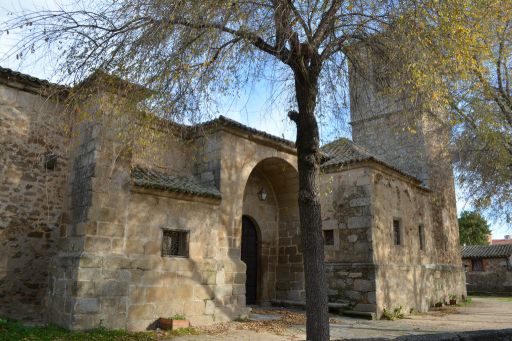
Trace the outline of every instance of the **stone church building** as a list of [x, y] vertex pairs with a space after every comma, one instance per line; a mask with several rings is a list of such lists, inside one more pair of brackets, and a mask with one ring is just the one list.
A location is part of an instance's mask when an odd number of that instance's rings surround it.
[[[106, 121], [73, 124], [75, 118], [67, 116], [70, 129], [61, 129], [63, 108], [56, 96], [48, 97], [51, 89], [61, 89], [65, 97], [67, 89], [0, 67], [0, 316], [44, 321], [73, 329], [87, 329], [101, 326], [133, 330], [150, 329], [158, 318], [184, 314], [194, 326], [233, 319], [247, 314], [250, 304], [301, 305], [305, 301], [303, 263], [299, 233], [297, 160], [294, 143], [222, 117], [191, 127], [160, 121], [153, 129], [166, 126], [177, 133], [162, 136], [152, 157], [123, 149]], [[321, 167], [320, 188], [330, 303], [350, 311], [382, 314], [383, 310], [402, 306], [405, 311], [424, 311], [450, 294], [465, 296], [465, 277], [461, 263], [452, 170], [445, 137], [427, 118], [417, 123], [416, 132], [404, 131], [400, 125], [400, 109], [390, 110], [386, 98], [370, 85], [352, 76], [352, 140], [341, 138], [322, 147], [326, 159]]]

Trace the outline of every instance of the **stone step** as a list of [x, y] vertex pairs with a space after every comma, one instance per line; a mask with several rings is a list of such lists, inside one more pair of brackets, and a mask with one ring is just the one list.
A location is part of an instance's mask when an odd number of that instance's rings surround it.
[[342, 313], [345, 316], [357, 318], [361, 318], [369, 320], [376, 320], [376, 313], [372, 312], [357, 311], [351, 310], [343, 310]]
[[270, 321], [281, 320], [282, 318], [280, 315], [276, 314], [264, 314], [250, 313], [248, 317], [249, 320], [252, 321]]
[[[276, 306], [288, 308], [294, 308], [305, 309], [305, 302], [303, 301], [281, 300], [272, 300], [271, 303], [274, 306]], [[328, 304], [330, 313], [331, 312], [340, 313], [349, 307], [349, 304], [344, 302], [329, 302]]]

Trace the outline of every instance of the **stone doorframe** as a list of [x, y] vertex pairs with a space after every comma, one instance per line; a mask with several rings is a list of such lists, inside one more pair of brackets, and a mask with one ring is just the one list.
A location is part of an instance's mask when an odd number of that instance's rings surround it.
[[[300, 245], [298, 203], [298, 175], [296, 169], [283, 159], [275, 158], [269, 158], [261, 161], [254, 167], [248, 178], [244, 191], [242, 216], [248, 216], [256, 225], [259, 231], [258, 260], [258, 281], [257, 304], [269, 304], [272, 300], [304, 301], [304, 287], [302, 254]], [[258, 193], [263, 190], [267, 195], [264, 201]]]

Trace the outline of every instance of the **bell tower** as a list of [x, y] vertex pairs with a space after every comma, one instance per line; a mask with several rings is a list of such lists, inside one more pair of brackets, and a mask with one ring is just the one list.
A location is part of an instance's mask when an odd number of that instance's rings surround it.
[[394, 78], [389, 61], [383, 62], [378, 50], [368, 47], [356, 47], [356, 56], [349, 68], [350, 72], [350, 90], [352, 137], [354, 142], [389, 164], [419, 179], [424, 187], [429, 190], [432, 204], [434, 245], [439, 257], [439, 263], [461, 264], [456, 204], [451, 155], [449, 149], [450, 129], [440, 118], [443, 114], [433, 115], [422, 112], [404, 100], [390, 94], [389, 87], [400, 86]]

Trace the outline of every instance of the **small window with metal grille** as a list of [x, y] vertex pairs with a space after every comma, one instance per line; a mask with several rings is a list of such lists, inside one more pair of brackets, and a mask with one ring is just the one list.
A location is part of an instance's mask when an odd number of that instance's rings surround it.
[[330, 229], [332, 230], [325, 230], [323, 231], [324, 235], [324, 241], [325, 245], [334, 245], [334, 230]]
[[393, 219], [393, 233], [394, 245], [398, 245], [397, 246], [401, 245], [401, 233], [400, 220], [398, 219]]
[[163, 230], [162, 249], [162, 256], [171, 257], [188, 257], [188, 249], [189, 235], [189, 231], [179, 230]]

